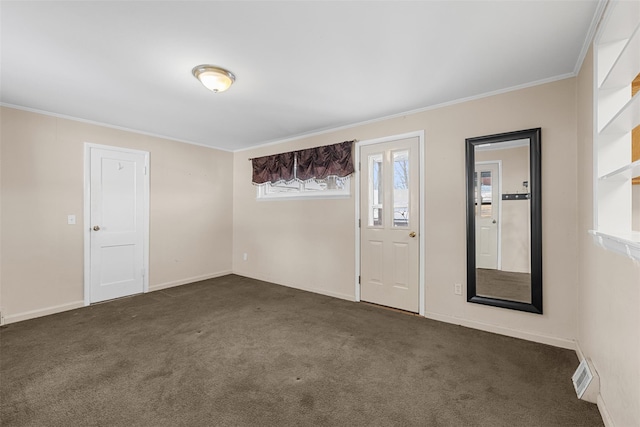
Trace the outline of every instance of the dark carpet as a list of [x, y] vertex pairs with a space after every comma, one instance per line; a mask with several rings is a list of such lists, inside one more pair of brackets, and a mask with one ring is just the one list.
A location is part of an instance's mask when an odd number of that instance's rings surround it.
[[602, 426], [596, 406], [577, 399], [570, 380], [578, 362], [574, 352], [443, 323], [362, 304], [345, 301], [233, 275], [105, 303], [0, 328], [0, 418], [3, 426], [476, 426]]

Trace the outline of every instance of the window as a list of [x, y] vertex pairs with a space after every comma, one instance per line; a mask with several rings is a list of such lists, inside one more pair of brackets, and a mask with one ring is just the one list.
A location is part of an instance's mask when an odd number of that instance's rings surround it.
[[409, 162], [409, 150], [401, 150], [399, 151], [394, 151], [392, 155], [393, 159], [393, 204], [394, 210], [393, 227], [408, 227], [409, 223]]
[[252, 163], [252, 183], [257, 186], [257, 199], [308, 198], [326, 198], [349, 197], [351, 189], [350, 176], [354, 171], [352, 153], [355, 140], [329, 145], [316, 147], [250, 159]]
[[257, 199], [275, 199], [298, 198], [332, 198], [347, 197], [351, 194], [350, 190], [351, 186], [350, 181], [350, 177], [338, 178], [333, 175], [323, 180], [314, 180], [307, 182], [303, 182], [295, 181], [291, 182], [269, 183], [263, 185], [257, 186]]
[[640, 94], [637, 89], [640, 75], [640, 2], [612, 1], [607, 7], [594, 43], [595, 72], [594, 79], [595, 116], [594, 121], [594, 155], [596, 178], [594, 187], [595, 211], [595, 228], [592, 232], [605, 248], [627, 255], [633, 259], [640, 260], [640, 211], [638, 200], [632, 200], [640, 195], [637, 187], [640, 175], [640, 160], [635, 158], [634, 149], [634, 135], [638, 135], [640, 123]]
[[369, 183], [368, 187], [370, 193], [368, 198], [369, 204], [368, 226], [373, 227], [383, 227], [383, 204], [384, 200], [382, 172], [383, 174], [383, 155], [379, 153], [368, 156]]

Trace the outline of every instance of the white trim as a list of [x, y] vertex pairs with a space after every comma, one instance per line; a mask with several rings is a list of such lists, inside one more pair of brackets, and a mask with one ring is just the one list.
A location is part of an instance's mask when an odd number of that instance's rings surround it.
[[576, 77], [578, 75], [582, 66], [587, 53], [594, 39], [599, 24], [609, 0], [598, 0], [598, 4], [594, 15], [591, 22], [581, 50], [578, 57], [573, 73]]
[[361, 287], [359, 281], [361, 264], [360, 261], [360, 241], [361, 227], [359, 227], [360, 215], [360, 182], [361, 178], [360, 169], [360, 148], [363, 146], [396, 141], [416, 137], [418, 138], [419, 172], [418, 194], [419, 204], [419, 223], [420, 227], [419, 236], [419, 315], [424, 316], [425, 310], [425, 209], [425, 188], [426, 184], [424, 137], [424, 130], [420, 130], [402, 134], [383, 137], [358, 142], [356, 147], [355, 154], [356, 177], [355, 182], [355, 227], [356, 231], [355, 236], [356, 259], [355, 280], [355, 301], [360, 303], [360, 295]]
[[615, 427], [615, 423], [614, 423], [603, 399], [601, 394], [599, 393], [597, 397], [597, 405], [605, 427]]
[[[343, 199], [347, 199], [351, 198], [351, 194], [323, 194], [322, 190], [317, 192], [312, 192], [304, 193], [306, 192], [290, 193], [281, 193], [284, 195], [276, 196], [257, 196], [255, 201], [262, 202], [276, 201], [295, 200], [320, 200]], [[283, 194], [288, 194], [286, 196]]]
[[84, 301], [75, 301], [68, 303], [62, 304], [34, 310], [31, 310], [15, 314], [7, 315], [4, 316], [4, 324], [9, 324], [54, 314], [84, 307]]
[[151, 133], [108, 124], [46, 111], [0, 102], [0, 106], [31, 112], [94, 125], [160, 138], [177, 142], [205, 147], [222, 151], [235, 153], [277, 145], [283, 143], [354, 128], [391, 119], [438, 109], [511, 92], [546, 84], [574, 77], [578, 74], [574, 71], [556, 76], [493, 91], [415, 109], [350, 124], [317, 129], [284, 138], [264, 141], [243, 148], [233, 149], [228, 149], [206, 144]]
[[319, 129], [276, 140], [269, 140], [244, 148], [240, 148], [233, 151], [234, 153], [272, 146], [287, 142], [295, 141], [316, 136], [354, 128], [392, 119], [438, 109], [468, 102], [524, 89], [538, 86], [575, 77], [576, 73], [572, 72], [507, 88], [468, 97], [462, 98], [433, 105], [390, 115], [341, 126]]
[[579, 362], [581, 362], [585, 357], [584, 352], [583, 352], [579, 343], [580, 342], [576, 340], [575, 343], [575, 350], [578, 361]]
[[447, 323], [458, 325], [470, 328], [526, 340], [554, 346], [571, 350], [576, 350], [575, 341], [571, 339], [567, 339], [520, 330], [510, 328], [506, 327], [457, 317], [443, 314], [429, 312], [425, 314], [426, 318]]
[[263, 276], [237, 272], [234, 271], [232, 274], [248, 278], [265, 282], [279, 286], [284, 286], [290, 288], [322, 295], [336, 298], [353, 302], [355, 301], [354, 296], [355, 295], [351, 295], [337, 292], [329, 291], [325, 289], [305, 287], [279, 282], [276, 283], [273, 278], [265, 277]]
[[233, 152], [233, 150], [216, 147], [209, 145], [186, 140], [179, 139], [174, 137], [166, 136], [153, 133], [105, 123], [71, 116], [28, 107], [20, 106], [8, 103], [0, 102], [0, 106], [14, 109], [58, 118], [108, 128], [143, 135], [181, 143], [228, 152]]
[[150, 263], [149, 261], [150, 239], [150, 176], [151, 172], [150, 163], [150, 152], [145, 152], [145, 172], [144, 193], [145, 200], [143, 208], [143, 213], [145, 224], [143, 228], [144, 237], [143, 238], [144, 247], [143, 252], [144, 271], [143, 288], [143, 293], [149, 292], [149, 267]]
[[153, 285], [150, 286], [149, 291], [152, 292], [160, 290], [174, 287], [193, 283], [201, 281], [215, 278], [220, 277], [227, 275], [232, 274], [232, 270], [226, 270], [220, 272], [187, 278]]
[[90, 294], [91, 290], [90, 286], [91, 282], [90, 270], [91, 262], [91, 226], [90, 222], [91, 218], [91, 208], [90, 203], [91, 199], [90, 186], [91, 180], [90, 157], [92, 148], [121, 152], [131, 154], [136, 154], [143, 155], [145, 159], [145, 171], [143, 215], [144, 216], [143, 237], [144, 246], [143, 251], [144, 274], [143, 283], [143, 293], [149, 292], [149, 236], [150, 232], [149, 219], [150, 214], [149, 210], [150, 202], [150, 153], [146, 151], [106, 145], [84, 142], [84, 213], [83, 211], [84, 242], [84, 305], [87, 306], [91, 304]]
[[356, 231], [355, 234], [355, 276], [354, 280], [355, 286], [355, 302], [360, 302], [361, 279], [360, 276], [361, 272], [360, 269], [361, 265], [360, 258], [361, 251], [360, 250], [360, 231], [361, 227], [360, 208], [360, 175], [361, 171], [360, 154], [360, 148], [362, 143], [356, 143], [355, 150], [355, 161], [354, 159], [355, 175], [354, 183], [355, 189], [354, 195], [355, 211], [355, 219], [354, 226]]
[[90, 233], [90, 221], [91, 217], [90, 212], [91, 209], [90, 204], [91, 172], [90, 163], [90, 144], [85, 142], [84, 146], [83, 193], [83, 235], [84, 247], [83, 266], [84, 276], [83, 280], [84, 304], [86, 306], [90, 305], [90, 283], [91, 279], [90, 270], [91, 248]]
[[589, 230], [589, 233], [593, 236], [596, 243], [604, 249], [626, 256], [636, 263], [640, 262], [640, 232], [630, 232], [626, 235], [613, 233], [609, 233], [596, 230]]
[[426, 153], [425, 148], [425, 139], [424, 130], [418, 131], [419, 143], [419, 169], [419, 177], [420, 181], [419, 186], [419, 196], [420, 210], [419, 215], [420, 225], [419, 246], [420, 250], [419, 267], [419, 296], [420, 300], [419, 311], [419, 315], [424, 316], [426, 308], [425, 274], [426, 250], [426, 244], [425, 240], [426, 232], [426, 178], [425, 157]]

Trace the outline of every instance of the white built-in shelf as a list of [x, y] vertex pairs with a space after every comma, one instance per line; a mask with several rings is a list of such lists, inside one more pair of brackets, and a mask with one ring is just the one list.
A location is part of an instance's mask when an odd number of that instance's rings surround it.
[[633, 231], [620, 233], [621, 232], [607, 232], [599, 230], [590, 230], [589, 233], [593, 235], [597, 243], [604, 248], [620, 254], [625, 255], [635, 261], [640, 261], [640, 232]]
[[640, 160], [637, 160], [618, 169], [599, 177], [600, 180], [611, 180], [624, 181], [629, 180], [635, 177], [640, 176]]
[[640, 69], [640, 26], [638, 26], [627, 42], [620, 55], [604, 78], [600, 88], [604, 90], [621, 88], [628, 85], [636, 76], [636, 70]]
[[599, 133], [602, 135], [609, 135], [625, 133], [639, 125], [640, 125], [640, 91], [627, 102], [627, 103], [602, 129]]
[[629, 38], [637, 24], [636, 18], [640, 12], [640, 3], [633, 1], [623, 1], [619, 2], [611, 2], [606, 6], [611, 9], [605, 21], [602, 25], [604, 29], [599, 36], [598, 44], [612, 43], [618, 40]]
[[[596, 116], [595, 124], [597, 133], [594, 139], [596, 146], [594, 162], [598, 173], [598, 181], [595, 191], [595, 216], [597, 220], [596, 230], [590, 230], [595, 242], [604, 249], [627, 256], [636, 263], [640, 262], [640, 232], [632, 230], [633, 217], [632, 208], [632, 178], [640, 176], [640, 160], [631, 162], [632, 129], [640, 125], [640, 91], [631, 97], [632, 82], [640, 69], [640, 1], [609, 1], [600, 24], [600, 29], [594, 40], [595, 74], [598, 89], [595, 94]], [[613, 166], [618, 168], [612, 171]]]

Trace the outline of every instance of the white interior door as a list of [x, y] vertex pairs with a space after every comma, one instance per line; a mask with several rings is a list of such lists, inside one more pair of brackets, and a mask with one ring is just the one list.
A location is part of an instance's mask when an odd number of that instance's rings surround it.
[[499, 246], [498, 235], [500, 216], [500, 199], [501, 195], [500, 186], [500, 171], [499, 164], [494, 162], [478, 162], [475, 166], [475, 187], [476, 209], [476, 267], [487, 269], [499, 269], [499, 256], [498, 258]]
[[90, 178], [89, 207], [90, 212], [89, 229], [90, 250], [88, 263], [90, 267], [89, 278], [89, 302], [97, 302], [139, 293], [146, 291], [146, 238], [148, 227], [148, 153], [107, 147], [89, 147]]
[[389, 142], [360, 146], [361, 175], [360, 180], [360, 202], [361, 224], [360, 237], [361, 272], [360, 300], [414, 312], [419, 312], [419, 223], [419, 142], [418, 137]]

